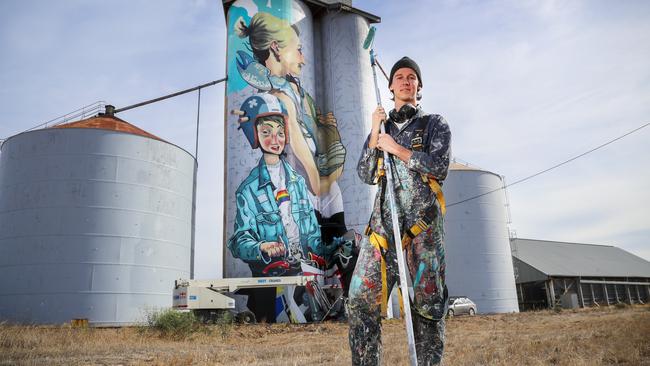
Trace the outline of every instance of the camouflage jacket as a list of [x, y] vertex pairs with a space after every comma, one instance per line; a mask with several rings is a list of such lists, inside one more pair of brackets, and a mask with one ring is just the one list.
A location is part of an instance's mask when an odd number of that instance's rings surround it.
[[[451, 151], [450, 146], [451, 134], [448, 124], [442, 116], [434, 114], [426, 114], [419, 106], [416, 115], [407, 122], [400, 130], [395, 123], [389, 119], [386, 123], [386, 133], [390, 134], [398, 144], [413, 151], [412, 156], [407, 163], [392, 155], [391, 160], [396, 203], [402, 233], [416, 222], [433, 205], [438, 207], [438, 216], [441, 212], [435, 194], [422, 178], [423, 175], [433, 177], [441, 184], [447, 175]], [[370, 222], [371, 229], [381, 235], [392, 238], [392, 227], [389, 201], [385, 194], [386, 186], [384, 178], [379, 179], [377, 166], [378, 158], [383, 157], [383, 152], [377, 149], [368, 148], [368, 136], [357, 166], [358, 176], [367, 184], [381, 184], [376, 196]]]

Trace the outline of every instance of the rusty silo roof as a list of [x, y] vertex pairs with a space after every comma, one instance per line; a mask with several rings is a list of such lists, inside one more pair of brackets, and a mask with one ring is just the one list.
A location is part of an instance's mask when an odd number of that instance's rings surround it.
[[452, 170], [478, 170], [477, 168], [455, 162], [451, 162], [449, 166], [449, 169]]
[[146, 137], [166, 142], [166, 141], [125, 121], [114, 116], [102, 115], [98, 115], [98, 116], [79, 121], [72, 122], [55, 126], [52, 128], [78, 128], [101, 129], [123, 132]]

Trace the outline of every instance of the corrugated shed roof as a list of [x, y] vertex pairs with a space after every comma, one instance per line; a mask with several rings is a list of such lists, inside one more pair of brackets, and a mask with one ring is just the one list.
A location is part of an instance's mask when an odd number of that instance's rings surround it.
[[127, 122], [114, 116], [100, 115], [98, 116], [79, 121], [64, 124], [55, 126], [52, 128], [79, 128], [102, 129], [123, 132], [146, 137], [162, 141], [164, 140]]
[[588, 244], [582, 244], [517, 238], [513, 239], [515, 247], [513, 255], [517, 258], [549, 276], [615, 277], [650, 277], [650, 262], [649, 262], [622, 249], [612, 246]]

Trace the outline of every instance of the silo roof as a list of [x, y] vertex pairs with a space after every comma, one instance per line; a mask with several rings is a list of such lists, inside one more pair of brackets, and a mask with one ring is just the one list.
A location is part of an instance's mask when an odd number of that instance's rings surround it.
[[450, 162], [449, 169], [452, 170], [483, 170], [478, 168], [467, 165], [461, 164], [457, 162], [452, 162], [451, 164]]
[[459, 163], [455, 161], [452, 161], [449, 166], [449, 170], [452, 171], [466, 171], [481, 172], [488, 173], [500, 176], [500, 175], [491, 171], [483, 169], [479, 167], [473, 166], [469, 164], [465, 164]]
[[650, 262], [618, 247], [606, 245], [585, 244], [516, 238], [512, 242], [513, 256], [548, 276], [587, 277], [650, 277]]
[[166, 141], [123, 120], [114, 116], [104, 115], [99, 115], [94, 117], [79, 121], [72, 122], [55, 126], [51, 128], [78, 128], [99, 129], [117, 131], [146, 137], [166, 142]]

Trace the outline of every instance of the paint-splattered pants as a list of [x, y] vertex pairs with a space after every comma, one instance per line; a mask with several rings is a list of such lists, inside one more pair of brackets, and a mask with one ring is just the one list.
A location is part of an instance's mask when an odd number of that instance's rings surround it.
[[[415, 296], [412, 305], [412, 317], [414, 329], [418, 365], [435, 365], [440, 363], [443, 354], [445, 323], [444, 317], [446, 310], [447, 295], [444, 283], [444, 248], [442, 244], [442, 230], [441, 225], [432, 225], [429, 229], [414, 239], [406, 255]], [[365, 236], [361, 246], [361, 250], [351, 283], [348, 310], [350, 330], [349, 337], [353, 365], [379, 365], [381, 356], [381, 313], [382, 295], [381, 252]], [[389, 242], [389, 250], [385, 252], [386, 268], [386, 280], [389, 292], [398, 280], [398, 268], [394, 245]]]

